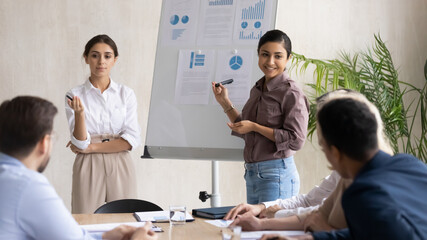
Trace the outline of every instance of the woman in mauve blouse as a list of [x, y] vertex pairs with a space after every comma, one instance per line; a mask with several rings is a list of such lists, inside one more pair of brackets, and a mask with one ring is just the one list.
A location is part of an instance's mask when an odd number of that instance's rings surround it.
[[289, 76], [285, 66], [291, 57], [291, 42], [288, 36], [280, 30], [270, 30], [260, 38], [257, 51], [259, 59], [258, 65], [264, 76], [256, 82], [255, 86], [251, 89], [249, 98], [240, 114], [228, 97], [228, 90], [221, 84], [217, 87], [212, 82], [212, 88], [217, 102], [221, 105], [231, 122], [228, 123], [233, 135], [243, 138], [245, 142], [244, 152], [246, 189], [247, 193], [247, 203], [252, 204], [275, 200], [279, 198], [288, 198], [298, 194], [300, 186], [299, 175], [295, 165], [293, 156], [297, 150], [301, 149], [306, 138], [308, 121], [309, 105], [303, 92]]

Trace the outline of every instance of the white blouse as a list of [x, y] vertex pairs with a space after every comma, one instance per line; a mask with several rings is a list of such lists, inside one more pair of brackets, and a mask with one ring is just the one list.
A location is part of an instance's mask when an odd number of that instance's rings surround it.
[[315, 186], [310, 192], [306, 194], [302, 194], [286, 199], [278, 199], [274, 201], [266, 202], [262, 202], [267, 208], [274, 205], [279, 205], [283, 210], [276, 212], [275, 217], [284, 217], [293, 215], [297, 215], [312, 211], [318, 208], [318, 207], [323, 201], [326, 198], [334, 191], [341, 177], [336, 171], [332, 171], [331, 175], [328, 176], [323, 180], [319, 186]]
[[67, 92], [67, 95], [71, 97], [78, 96], [81, 100], [84, 107], [86, 128], [87, 130], [87, 139], [82, 141], [76, 139], [73, 135], [75, 123], [74, 110], [70, 108], [67, 101], [69, 99], [65, 96], [65, 108], [71, 135], [71, 141], [78, 149], [86, 149], [90, 143], [91, 139], [90, 135], [111, 134], [117, 134], [131, 145], [133, 150], [141, 144], [140, 129], [137, 116], [137, 102], [135, 94], [133, 90], [121, 84], [117, 83], [110, 79], [110, 85], [103, 93], [98, 89], [94, 87], [88, 79], [85, 83], [74, 88]]

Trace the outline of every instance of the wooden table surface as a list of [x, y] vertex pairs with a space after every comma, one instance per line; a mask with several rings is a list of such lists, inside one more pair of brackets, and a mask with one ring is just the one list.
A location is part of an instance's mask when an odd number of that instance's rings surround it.
[[[221, 229], [205, 222], [205, 219], [199, 218], [195, 218], [195, 221], [187, 223], [183, 225], [176, 225], [172, 226], [168, 223], [155, 223], [155, 225], [160, 227], [165, 231], [158, 234], [160, 240], [187, 240], [191, 239], [198, 240], [198, 239], [209, 240], [213, 239], [218, 240], [222, 239]], [[119, 222], [136, 222], [136, 220], [131, 213], [125, 213], [123, 214], [73, 214], [73, 216], [78, 223], [82, 225], [85, 224], [116, 223]]]

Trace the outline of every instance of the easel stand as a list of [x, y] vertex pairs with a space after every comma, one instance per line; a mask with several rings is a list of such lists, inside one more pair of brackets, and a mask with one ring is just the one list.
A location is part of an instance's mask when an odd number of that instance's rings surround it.
[[212, 161], [212, 186], [211, 203], [211, 207], [220, 207], [221, 205], [221, 197], [219, 191], [219, 162], [217, 161]]

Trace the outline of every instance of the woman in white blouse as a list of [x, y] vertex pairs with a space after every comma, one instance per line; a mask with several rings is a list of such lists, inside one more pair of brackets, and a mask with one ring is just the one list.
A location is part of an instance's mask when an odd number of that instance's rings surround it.
[[97, 35], [86, 44], [83, 56], [91, 71], [90, 77], [83, 84], [76, 87], [67, 92], [65, 108], [71, 135], [71, 142], [67, 145], [76, 155], [73, 170], [72, 199], [72, 213], [92, 213], [100, 206], [106, 202], [126, 198], [136, 198], [136, 176], [134, 163], [130, 156], [129, 151], [140, 145], [140, 129], [137, 118], [137, 102], [136, 97], [132, 89], [113, 81], [110, 77], [110, 72], [118, 57], [118, 53], [116, 45], [112, 39], [106, 35]]

